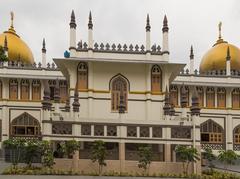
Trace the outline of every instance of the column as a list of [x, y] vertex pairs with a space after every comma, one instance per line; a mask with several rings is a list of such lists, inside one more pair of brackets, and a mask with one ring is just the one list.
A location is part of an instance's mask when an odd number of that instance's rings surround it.
[[79, 160], [79, 151], [75, 151], [73, 155], [73, 160], [72, 158], [73, 162], [73, 170], [77, 171], [78, 169], [79, 171], [79, 164], [78, 166]]
[[207, 107], [206, 104], [206, 87], [203, 87], [203, 99], [204, 97], [203, 102], [203, 107]]
[[119, 154], [120, 168], [120, 173], [124, 172], [125, 170], [125, 143], [124, 142], [120, 142], [119, 145]]
[[217, 88], [214, 88], [215, 92], [215, 108], [217, 108], [218, 107], [217, 102], [218, 102], [217, 95]]
[[146, 68], [146, 73], [145, 71], [146, 77], [146, 87], [147, 91], [146, 98], [147, 99], [146, 104], [146, 119], [149, 120], [151, 119], [151, 100], [150, 102], [151, 98], [151, 65], [147, 65]]
[[93, 66], [92, 62], [89, 62], [88, 65], [88, 89], [91, 89], [88, 92], [88, 116], [90, 118], [92, 118], [93, 110], [93, 98], [92, 100], [93, 95], [93, 91], [92, 91], [94, 87], [93, 86]]
[[226, 127], [225, 131], [226, 139], [225, 143], [226, 141], [225, 147], [226, 145], [226, 150], [233, 150], [233, 122], [232, 115], [228, 113], [226, 119]]
[[164, 161], [167, 162], [171, 162], [171, 144], [164, 144]]
[[32, 80], [29, 80], [29, 100], [32, 100]]

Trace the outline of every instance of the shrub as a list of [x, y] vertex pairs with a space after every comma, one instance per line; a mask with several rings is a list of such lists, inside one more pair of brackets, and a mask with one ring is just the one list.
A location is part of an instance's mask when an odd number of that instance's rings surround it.
[[105, 161], [106, 157], [106, 150], [105, 143], [101, 140], [97, 140], [95, 141], [94, 141], [93, 145], [91, 151], [92, 149], [92, 162], [97, 162], [99, 167], [98, 172], [99, 175], [102, 175], [103, 166], [106, 166], [107, 165]]

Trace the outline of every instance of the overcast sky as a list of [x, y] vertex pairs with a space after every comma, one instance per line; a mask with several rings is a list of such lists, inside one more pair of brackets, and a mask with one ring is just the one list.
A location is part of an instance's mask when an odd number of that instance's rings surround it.
[[81, 39], [87, 41], [87, 29], [88, 15], [91, 9], [93, 18], [94, 42], [112, 43], [145, 44], [145, 26], [147, 12], [150, 16], [151, 32], [151, 42], [162, 45], [162, 24], [164, 13], [168, 17], [170, 32], [169, 31], [170, 54], [171, 62], [189, 63], [189, 51], [191, 43], [194, 47], [194, 51], [196, 61], [195, 68], [197, 68], [204, 53], [216, 42], [218, 35], [218, 24], [221, 20], [223, 24], [222, 31], [224, 39], [240, 48], [240, 0], [0, 0], [0, 32], [6, 31], [10, 24], [10, 11], [14, 11], [15, 15], [14, 27], [17, 32], [33, 51], [35, 61], [39, 62], [41, 59], [41, 49], [42, 39], [46, 37], [47, 53], [48, 61], [55, 57], [62, 57], [64, 52], [69, 46], [69, 25], [71, 10], [74, 9], [77, 23], [77, 41]]

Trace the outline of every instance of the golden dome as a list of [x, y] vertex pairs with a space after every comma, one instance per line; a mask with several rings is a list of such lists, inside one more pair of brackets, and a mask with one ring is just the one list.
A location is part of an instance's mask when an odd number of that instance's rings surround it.
[[213, 70], [225, 70], [226, 68], [226, 64], [227, 48], [229, 47], [231, 59], [230, 60], [231, 66], [231, 70], [240, 70], [240, 52], [239, 48], [233, 45], [226, 42], [221, 42], [212, 47], [203, 57], [200, 66], [200, 73]]
[[230, 58], [231, 70], [240, 70], [240, 49], [237, 47], [223, 40], [221, 36], [221, 25], [220, 23], [219, 32], [219, 38], [217, 41], [213, 46], [203, 57], [200, 64], [200, 73], [201, 73], [214, 70], [226, 70], [226, 63], [227, 51], [228, 47], [229, 47], [231, 59]]
[[13, 22], [13, 13], [11, 13], [11, 18], [12, 22], [10, 27], [8, 31], [6, 31], [2, 34], [0, 34], [0, 46], [4, 47], [4, 41], [6, 36], [7, 41], [8, 53], [8, 57], [10, 61], [17, 61], [19, 60], [25, 63], [32, 64], [34, 63], [34, 60], [33, 55], [30, 49], [25, 42], [21, 39], [19, 35], [17, 35], [15, 29], [14, 31]]

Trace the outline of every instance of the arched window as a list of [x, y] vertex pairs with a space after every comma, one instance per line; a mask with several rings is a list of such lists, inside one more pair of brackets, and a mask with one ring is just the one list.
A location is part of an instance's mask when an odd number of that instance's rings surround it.
[[178, 87], [176, 86], [171, 85], [170, 88], [170, 103], [174, 105], [174, 107], [178, 106]]
[[204, 105], [204, 91], [202, 87], [196, 87], [196, 88], [198, 95], [199, 103], [199, 107], [203, 107]]
[[123, 102], [127, 110], [128, 91], [128, 83], [126, 79], [123, 76], [119, 75], [112, 79], [111, 82], [111, 91], [112, 95], [111, 100], [111, 110], [114, 111], [118, 111], [118, 109], [120, 102], [120, 96], [123, 96]]
[[41, 85], [40, 80], [33, 80], [32, 83], [32, 100], [41, 100]]
[[18, 83], [17, 79], [11, 79], [9, 82], [9, 99], [15, 100], [18, 99]]
[[221, 108], [227, 107], [226, 106], [226, 90], [223, 88], [218, 88], [217, 91], [217, 106]]
[[23, 79], [22, 81], [21, 79], [21, 99], [24, 100], [28, 100], [29, 98], [29, 80], [27, 80]]
[[11, 136], [21, 137], [38, 137], [40, 134], [40, 124], [37, 119], [36, 119], [32, 116], [25, 112], [16, 118], [11, 122]]
[[223, 143], [223, 139], [224, 133], [223, 129], [220, 125], [213, 121], [213, 120], [210, 119], [205, 122], [201, 124], [201, 143], [208, 143], [221, 144]]
[[240, 125], [238, 125], [234, 130], [234, 144], [236, 145], [240, 145]]
[[60, 97], [62, 102], [63, 101], [67, 101], [65, 100], [69, 97], [68, 96], [67, 81], [63, 80], [62, 79], [59, 83]]
[[152, 68], [151, 73], [151, 88], [152, 92], [161, 92], [162, 90], [162, 72], [159, 66], [158, 65], [154, 65]]
[[77, 78], [78, 88], [79, 90], [83, 90], [88, 89], [88, 68], [87, 63], [83, 62], [80, 62], [77, 68]]
[[[188, 86], [184, 86], [186, 94], [187, 104], [188, 107], [189, 105], [189, 90]], [[181, 92], [181, 97], [182, 95], [183, 87], [182, 85], [180, 92]]]
[[215, 91], [213, 87], [208, 87], [206, 90], [206, 106], [211, 108], [215, 107]]
[[240, 92], [239, 88], [235, 88], [232, 92], [232, 108], [240, 108]]

